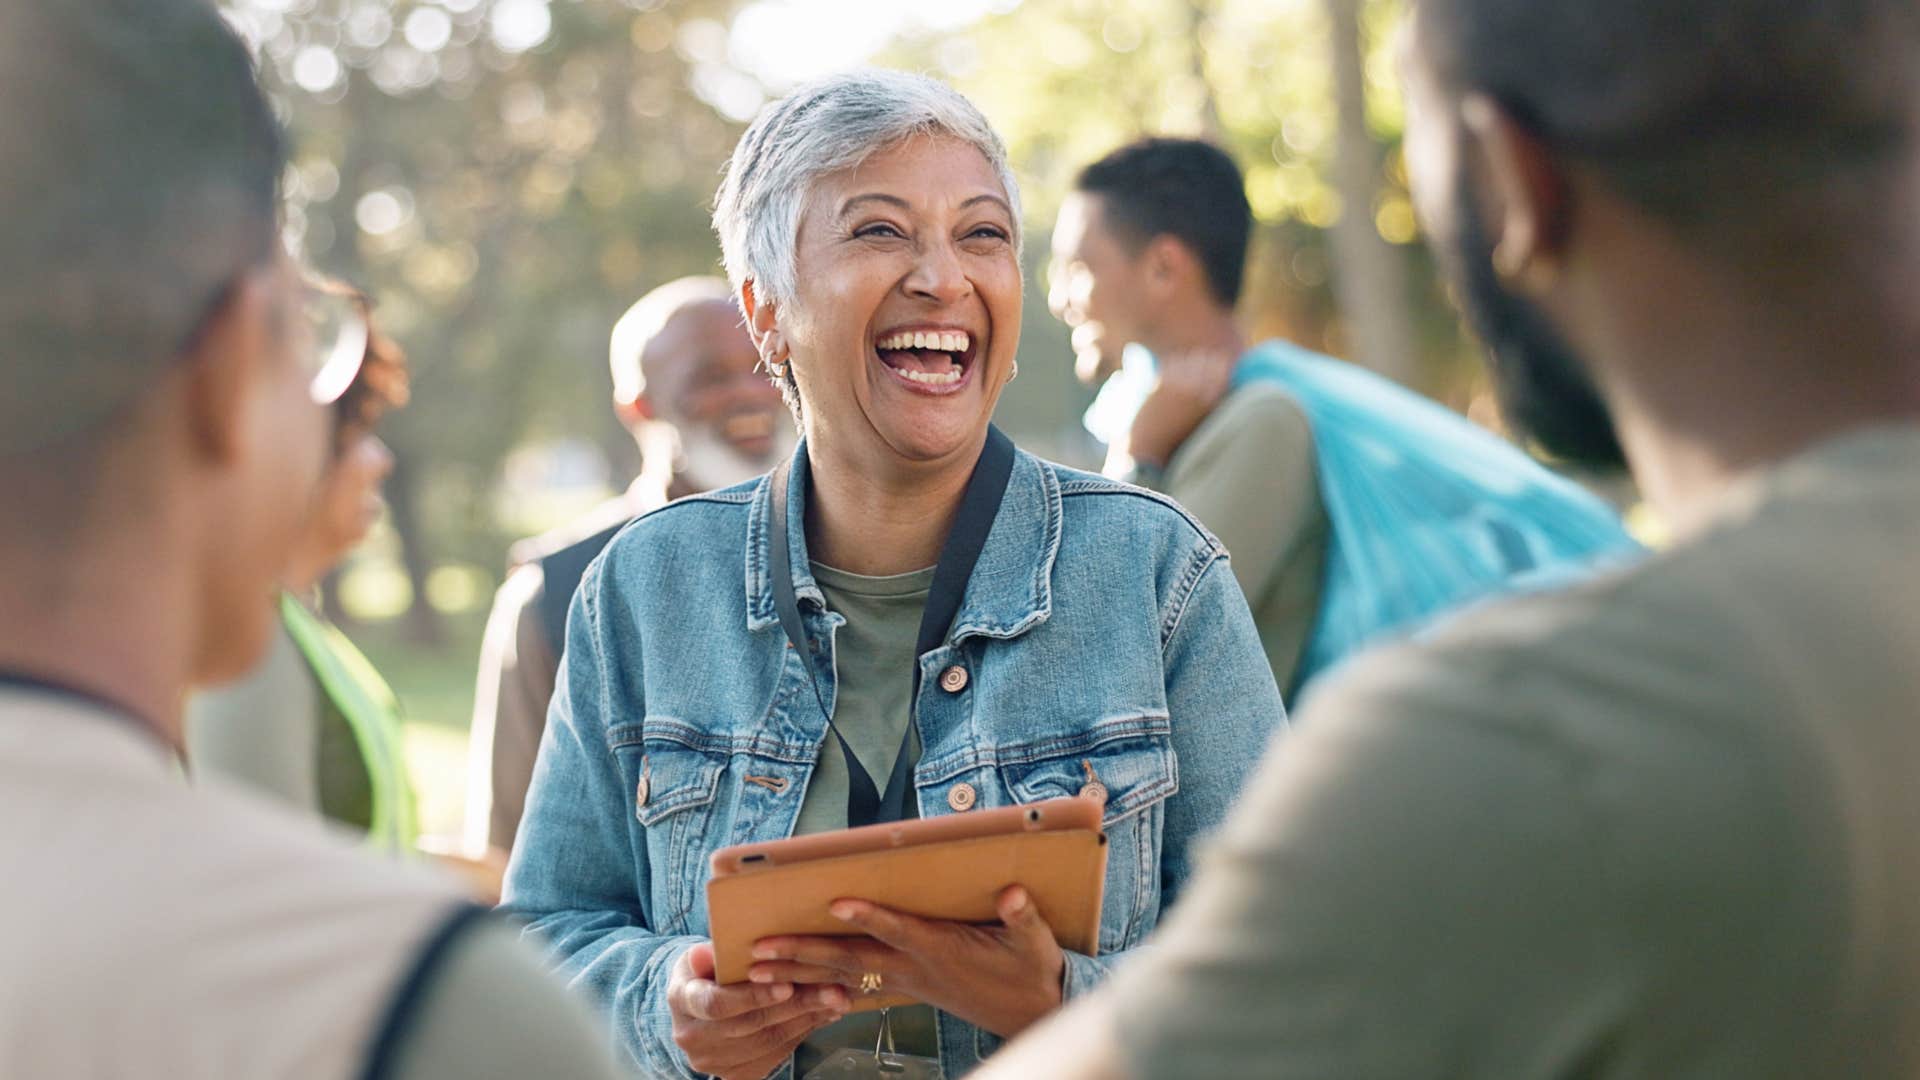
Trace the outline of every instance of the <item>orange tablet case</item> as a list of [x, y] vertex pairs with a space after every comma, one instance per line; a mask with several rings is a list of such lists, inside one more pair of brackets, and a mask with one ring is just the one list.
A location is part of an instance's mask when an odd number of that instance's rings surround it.
[[[752, 943], [772, 935], [858, 936], [826, 910], [835, 899], [858, 898], [923, 917], [974, 923], [997, 922], [996, 899], [1005, 886], [1022, 883], [1030, 892], [1062, 948], [1093, 956], [1097, 947], [1107, 850], [1101, 822], [1102, 803], [1087, 798], [1066, 797], [1020, 806], [879, 825], [722, 849], [712, 855], [713, 876], [707, 888], [709, 922], [715, 949], [718, 982], [731, 983], [747, 980]], [[912, 1002], [902, 995], [884, 994], [855, 998], [856, 1012]]]

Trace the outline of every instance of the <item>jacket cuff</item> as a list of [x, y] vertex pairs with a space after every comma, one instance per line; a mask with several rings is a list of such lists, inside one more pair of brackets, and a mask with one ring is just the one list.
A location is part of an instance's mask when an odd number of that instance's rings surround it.
[[703, 1080], [703, 1075], [695, 1071], [673, 1038], [671, 1013], [666, 997], [672, 971], [682, 955], [702, 938], [685, 938], [680, 943], [655, 950], [643, 972], [643, 983], [649, 989], [635, 1017], [635, 1035], [641, 1063], [650, 1075], [685, 1080]]
[[1064, 954], [1066, 960], [1062, 989], [1062, 1001], [1063, 1005], [1093, 990], [1105, 980], [1110, 971], [1109, 964], [1114, 957], [1096, 958], [1067, 950]]

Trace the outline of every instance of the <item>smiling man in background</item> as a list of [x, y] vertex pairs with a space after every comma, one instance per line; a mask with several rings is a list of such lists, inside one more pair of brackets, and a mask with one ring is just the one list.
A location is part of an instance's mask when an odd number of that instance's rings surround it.
[[556, 682], [568, 605], [586, 567], [628, 521], [677, 497], [732, 485], [764, 473], [791, 451], [796, 434], [780, 395], [757, 369], [759, 360], [724, 279], [689, 276], [658, 287], [633, 305], [615, 326], [609, 347], [615, 412], [639, 443], [643, 471], [624, 493], [578, 520], [514, 546], [514, 569], [497, 594], [483, 642], [473, 723], [465, 847], [470, 851], [512, 849]]

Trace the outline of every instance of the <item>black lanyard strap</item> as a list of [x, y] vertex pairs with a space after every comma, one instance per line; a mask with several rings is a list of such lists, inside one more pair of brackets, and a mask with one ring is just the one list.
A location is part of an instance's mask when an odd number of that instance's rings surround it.
[[[910, 784], [909, 752], [915, 725], [911, 713], [884, 792], [880, 792], [833, 719], [817, 681], [810, 642], [795, 593], [789, 548], [787, 497], [791, 462], [783, 463], [771, 477], [770, 568], [776, 608], [789, 645], [797, 652], [820, 709], [839, 745], [849, 773], [848, 827], [902, 820], [905, 815], [906, 792]], [[1013, 444], [997, 427], [989, 425], [986, 442], [965, 489], [956, 520], [943, 545], [919, 626], [909, 708], [917, 701], [921, 683], [919, 657], [943, 645], [959, 609], [967, 585], [1003, 500], [1015, 457]], [[810, 479], [804, 448], [797, 457], [803, 492]]]

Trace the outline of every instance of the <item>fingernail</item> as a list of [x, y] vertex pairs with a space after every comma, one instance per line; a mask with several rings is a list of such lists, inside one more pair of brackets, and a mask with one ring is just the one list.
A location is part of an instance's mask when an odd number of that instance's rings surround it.
[[751, 981], [755, 983], [766, 984], [774, 981], [771, 972], [760, 970], [751, 970], [749, 976]]
[[834, 917], [843, 921], [851, 921], [858, 916], [858, 908], [850, 902], [838, 902], [830, 906], [829, 910]]
[[794, 995], [795, 989], [791, 983], [782, 983], [775, 986], [770, 993], [774, 1003], [784, 1002]]
[[769, 945], [755, 945], [750, 953], [754, 959], [776, 959], [778, 955], [777, 949]]
[[1028, 897], [1024, 890], [1018, 892], [1012, 897], [1011, 910], [1013, 914], [1021, 914], [1025, 912], [1029, 903]]

